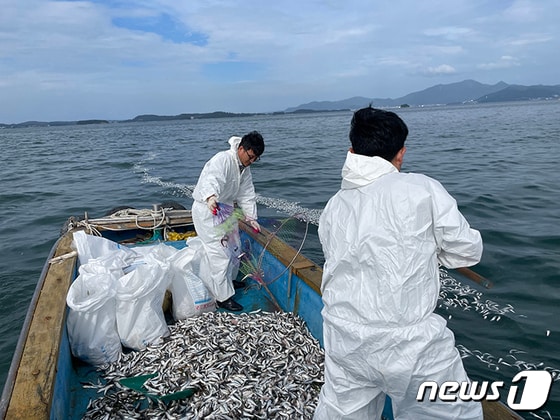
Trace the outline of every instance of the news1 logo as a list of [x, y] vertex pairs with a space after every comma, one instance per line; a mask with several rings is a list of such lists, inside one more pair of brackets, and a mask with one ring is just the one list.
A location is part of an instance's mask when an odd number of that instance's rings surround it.
[[[463, 401], [479, 401], [483, 399], [490, 401], [497, 401], [500, 397], [500, 390], [504, 385], [504, 381], [489, 382], [485, 381], [481, 382], [458, 382], [450, 381], [442, 383], [440, 387], [436, 382], [428, 381], [421, 384], [417, 394], [417, 401], [424, 401], [427, 392], [429, 401], [434, 401], [438, 400], [453, 402], [459, 399]], [[512, 380], [512, 384], [519, 384], [510, 386], [507, 398], [507, 404], [511, 409], [518, 410], [536, 410], [543, 406], [546, 402], [550, 393], [552, 382], [552, 375], [547, 371], [521, 371]], [[517, 385], [524, 385], [523, 387]]]

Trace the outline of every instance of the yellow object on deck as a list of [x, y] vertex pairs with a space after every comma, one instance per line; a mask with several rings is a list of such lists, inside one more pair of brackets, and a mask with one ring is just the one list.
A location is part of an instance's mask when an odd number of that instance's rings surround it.
[[166, 234], [166, 239], [172, 241], [186, 240], [186, 239], [197, 236], [195, 231], [191, 231], [183, 233], [180, 233], [172, 231], [168, 231]]

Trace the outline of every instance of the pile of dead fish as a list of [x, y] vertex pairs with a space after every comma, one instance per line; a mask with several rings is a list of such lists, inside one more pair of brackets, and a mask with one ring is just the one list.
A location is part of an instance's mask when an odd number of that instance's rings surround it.
[[[171, 335], [158, 345], [151, 345], [144, 350], [124, 353], [118, 361], [104, 367], [101, 382], [87, 385], [103, 395], [90, 402], [84, 419], [116, 418], [187, 419], [235, 419], [248, 418], [271, 419], [309, 419], [313, 417], [323, 379], [324, 354], [318, 342], [309, 332], [302, 319], [292, 313], [264, 312], [241, 314], [210, 312], [178, 322], [170, 327]], [[118, 381], [146, 374], [158, 374], [145, 382], [141, 392], [134, 391]], [[167, 400], [158, 397], [179, 392], [186, 389], [194, 389], [194, 394], [186, 398]]]

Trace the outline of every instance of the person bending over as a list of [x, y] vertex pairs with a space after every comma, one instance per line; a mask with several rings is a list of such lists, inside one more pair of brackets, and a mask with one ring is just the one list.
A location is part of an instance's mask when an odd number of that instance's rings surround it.
[[[260, 133], [253, 131], [241, 137], [234, 136], [229, 139], [230, 150], [219, 152], [208, 161], [201, 172], [193, 193], [192, 217], [197, 234], [202, 242], [202, 255], [199, 259], [200, 277], [216, 300], [218, 307], [233, 311], [240, 311], [244, 308], [232, 298], [235, 292], [233, 283], [238, 273], [239, 261], [231, 257], [223, 240], [224, 234], [214, 226], [214, 215], [218, 210], [218, 202], [233, 206], [235, 202], [242, 210], [246, 220], [256, 232], [261, 230], [257, 220], [257, 213], [256, 196], [251, 174], [250, 165], [259, 159], [265, 149], [263, 137]], [[237, 232], [238, 227], [237, 222], [233, 228]], [[238, 238], [238, 234], [229, 236]]]

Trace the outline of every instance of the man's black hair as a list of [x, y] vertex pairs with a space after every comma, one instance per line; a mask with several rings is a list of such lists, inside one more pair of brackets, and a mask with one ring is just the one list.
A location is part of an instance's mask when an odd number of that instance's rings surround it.
[[369, 156], [379, 156], [391, 162], [397, 153], [403, 146], [408, 134], [408, 128], [401, 118], [393, 112], [374, 108], [371, 106], [356, 111], [353, 116], [349, 136], [354, 153]]
[[244, 148], [246, 150], [252, 150], [256, 156], [260, 156], [264, 151], [265, 147], [263, 138], [261, 134], [256, 131], [251, 132], [243, 136], [239, 146]]

